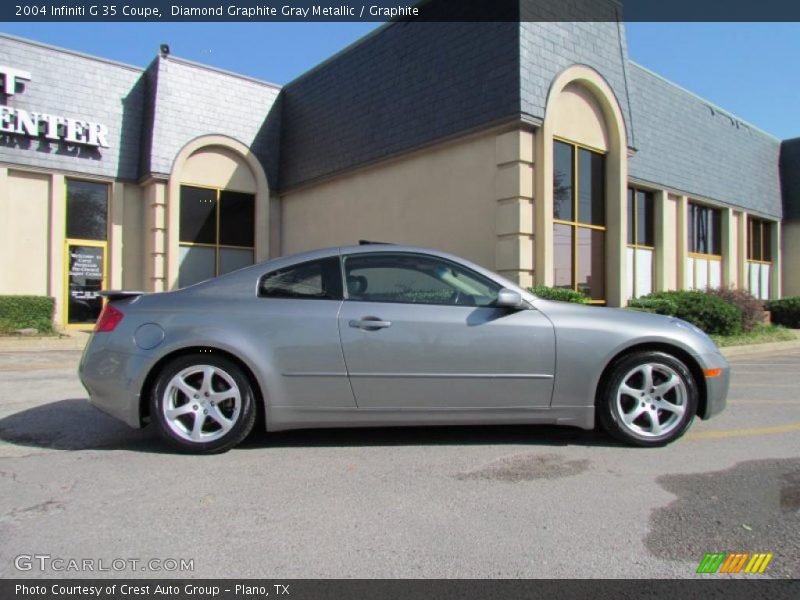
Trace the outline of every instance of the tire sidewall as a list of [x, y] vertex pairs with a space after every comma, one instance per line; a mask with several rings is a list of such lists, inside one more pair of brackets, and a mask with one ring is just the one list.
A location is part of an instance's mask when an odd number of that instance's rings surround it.
[[[646, 447], [656, 447], [665, 445], [681, 437], [690, 426], [697, 411], [698, 401], [698, 387], [693, 375], [684, 363], [672, 355], [656, 351], [646, 351], [632, 354], [622, 358], [613, 365], [607, 384], [603, 391], [599, 414], [601, 424], [608, 433], [617, 439], [629, 444]], [[660, 364], [669, 367], [678, 373], [687, 389], [686, 409], [679, 425], [668, 433], [658, 437], [640, 436], [625, 426], [617, 409], [616, 397], [617, 391], [625, 376], [635, 367], [645, 363]]]
[[[161, 370], [156, 379], [150, 399], [150, 413], [160, 435], [171, 445], [182, 452], [206, 454], [224, 452], [240, 443], [252, 430], [255, 420], [255, 402], [252, 384], [242, 369], [235, 363], [226, 357], [204, 353], [198, 353], [178, 357], [167, 363]], [[239, 418], [231, 429], [220, 438], [207, 442], [193, 442], [180, 437], [174, 433], [166, 421], [162, 407], [167, 386], [174, 376], [185, 369], [198, 365], [210, 365], [225, 371], [235, 382], [240, 391], [241, 403]]]

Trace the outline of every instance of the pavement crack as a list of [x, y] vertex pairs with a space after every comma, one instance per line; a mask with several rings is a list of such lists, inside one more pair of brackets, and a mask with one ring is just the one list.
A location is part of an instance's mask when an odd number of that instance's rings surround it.
[[64, 504], [54, 499], [50, 499], [40, 503], [25, 507], [13, 509], [5, 514], [0, 521], [17, 520], [29, 517], [37, 518], [53, 512], [59, 512], [64, 510]]

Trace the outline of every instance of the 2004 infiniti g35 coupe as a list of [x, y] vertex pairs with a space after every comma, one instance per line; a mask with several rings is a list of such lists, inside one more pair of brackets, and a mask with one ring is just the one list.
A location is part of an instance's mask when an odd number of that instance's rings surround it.
[[81, 360], [80, 376], [95, 406], [137, 428], [151, 421], [166, 440], [182, 450], [203, 453], [222, 452], [238, 444], [262, 418], [270, 431], [297, 428], [410, 425], [500, 424], [561, 424], [593, 429], [596, 417], [609, 435], [638, 446], [660, 446], [682, 436], [696, 415], [706, 419], [724, 409], [729, 379], [729, 365], [703, 331], [678, 319], [626, 310], [543, 301], [488, 270], [448, 254], [420, 248], [366, 243], [359, 246], [326, 249], [273, 260], [168, 293], [106, 292], [107, 302]]

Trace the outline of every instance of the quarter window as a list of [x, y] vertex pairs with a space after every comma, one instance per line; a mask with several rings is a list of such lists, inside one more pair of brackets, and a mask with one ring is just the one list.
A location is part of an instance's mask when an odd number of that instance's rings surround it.
[[253, 194], [189, 186], [181, 186], [179, 235], [180, 239], [179, 249], [180, 255], [179, 286], [184, 287], [203, 280], [227, 273], [252, 264], [254, 260], [255, 220], [255, 198]]
[[447, 305], [488, 306], [494, 302], [501, 287], [497, 283], [448, 261], [431, 257], [409, 254], [381, 254], [349, 255], [345, 260], [345, 277], [348, 295], [348, 299], [358, 301]]
[[259, 284], [259, 296], [269, 298], [319, 299], [332, 300], [342, 300], [342, 285], [341, 274], [338, 257], [331, 257], [322, 260], [312, 261], [270, 272], [263, 276]]

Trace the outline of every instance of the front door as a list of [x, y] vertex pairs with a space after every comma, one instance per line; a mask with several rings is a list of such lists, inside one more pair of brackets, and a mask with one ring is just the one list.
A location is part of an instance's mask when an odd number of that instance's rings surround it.
[[535, 309], [512, 311], [491, 306], [500, 287], [497, 283], [447, 260], [417, 254], [388, 252], [351, 255], [343, 258], [348, 295], [339, 315], [339, 327], [346, 364], [358, 408], [399, 409], [435, 408], [440, 409], [491, 409], [550, 406], [554, 369], [554, 332], [548, 319]]

